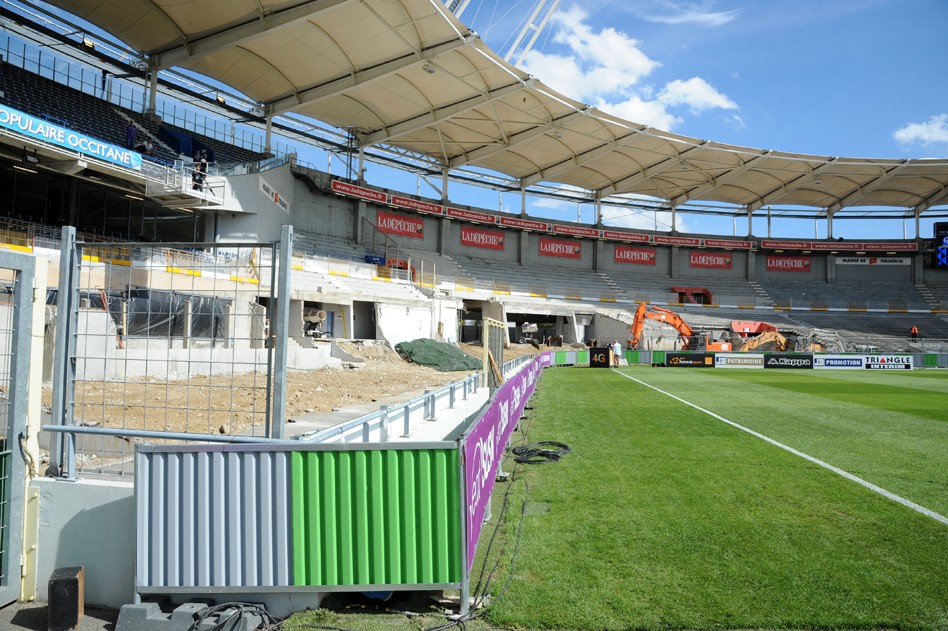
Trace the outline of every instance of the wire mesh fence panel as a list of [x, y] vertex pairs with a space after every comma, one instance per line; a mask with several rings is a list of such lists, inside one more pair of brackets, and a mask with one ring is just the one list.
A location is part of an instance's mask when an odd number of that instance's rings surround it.
[[15, 444], [9, 428], [10, 409], [11, 355], [12, 346], [10, 342], [13, 331], [13, 315], [14, 309], [12, 294], [15, 275], [11, 270], [0, 269], [0, 332], [0, 585], [6, 584], [10, 578], [6, 572], [8, 556], [11, 551], [9, 546], [10, 526], [10, 515], [11, 467]]
[[[136, 442], [164, 443], [168, 434], [186, 434], [199, 441], [203, 435], [267, 437], [272, 385], [271, 364], [270, 310], [274, 305], [270, 246], [245, 245], [193, 244], [187, 249], [164, 245], [77, 243], [78, 272], [72, 336], [74, 376], [70, 410], [73, 425], [130, 432], [127, 436], [119, 432], [78, 434], [75, 446], [77, 472], [131, 475], [131, 460]], [[48, 298], [53, 326], [60, 326], [54, 290]]]

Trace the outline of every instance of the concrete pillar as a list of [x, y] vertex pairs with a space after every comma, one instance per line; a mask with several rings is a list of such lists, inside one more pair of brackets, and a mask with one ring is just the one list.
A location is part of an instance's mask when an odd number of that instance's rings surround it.
[[265, 137], [264, 154], [271, 155], [272, 126], [272, 119], [273, 117], [271, 105], [266, 105], [266, 118]]
[[149, 80], [149, 98], [146, 113], [146, 117], [154, 121], [157, 117], [156, 111], [157, 91], [158, 77], [157, 58], [154, 57], [149, 60], [150, 75]]
[[527, 265], [527, 252], [529, 241], [528, 237], [530, 233], [523, 230], [519, 230], [518, 248], [517, 257], [518, 263], [521, 265]]
[[454, 243], [451, 238], [452, 220], [445, 218], [441, 218], [439, 225], [438, 253], [442, 255], [450, 254], [454, 253]]

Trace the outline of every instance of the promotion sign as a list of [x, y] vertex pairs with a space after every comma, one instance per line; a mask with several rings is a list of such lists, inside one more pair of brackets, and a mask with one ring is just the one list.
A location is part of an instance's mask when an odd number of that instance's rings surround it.
[[391, 204], [398, 207], [416, 211], [422, 213], [439, 215], [443, 213], [443, 206], [415, 199], [392, 195], [391, 200]]
[[766, 267], [767, 271], [795, 272], [807, 272], [811, 271], [811, 258], [808, 256], [789, 256], [767, 255], [766, 260]]
[[496, 219], [494, 215], [469, 210], [454, 208], [447, 208], [446, 213], [448, 217], [483, 223], [494, 224]]
[[387, 202], [388, 198], [387, 193], [351, 184], [337, 180], [333, 180], [331, 184], [331, 190], [335, 193], [383, 203]]
[[754, 354], [750, 353], [732, 354], [720, 353], [714, 355], [715, 368], [734, 368], [763, 369], [764, 365], [764, 354]]
[[612, 351], [611, 347], [596, 347], [590, 349], [590, 367], [610, 368], [611, 364], [611, 359]]
[[614, 245], [614, 262], [621, 263], [647, 265], [656, 265], [656, 249], [621, 245]]
[[843, 370], [850, 369], [861, 369], [865, 368], [865, 358], [861, 356], [841, 355], [817, 355], [814, 359], [814, 369], [820, 369]]
[[671, 367], [706, 368], [710, 368], [714, 367], [714, 355], [705, 353], [684, 353], [666, 352], [666, 366]]
[[732, 265], [732, 255], [729, 253], [708, 253], [697, 251], [690, 251], [690, 267], [695, 268], [726, 269], [731, 269]]
[[814, 358], [813, 354], [789, 355], [766, 353], [764, 355], [764, 369], [771, 369], [775, 368], [786, 369], [812, 369], [814, 366]]
[[378, 230], [384, 233], [419, 239], [424, 239], [424, 220], [419, 218], [409, 217], [380, 210], [377, 213], [377, 224]]
[[0, 126], [28, 137], [51, 144], [136, 171], [140, 171], [142, 166], [142, 156], [137, 152], [90, 137], [2, 104], [0, 104]]
[[544, 237], [539, 237], [539, 254], [543, 256], [578, 259], [581, 259], [581, 243], [577, 241], [572, 241], [556, 239]]
[[913, 370], [913, 357], [910, 355], [871, 355], [864, 358], [866, 369], [877, 370]]
[[461, 226], [461, 244], [465, 246], [503, 251], [504, 249], [504, 232], [500, 231], [477, 228], [466, 226]]
[[472, 567], [477, 543], [504, 449], [523, 412], [527, 402], [534, 391], [543, 365], [548, 365], [550, 361], [549, 353], [535, 358], [497, 389], [488, 409], [463, 439], [465, 490], [465, 510], [467, 553], [467, 570]]
[[288, 203], [284, 197], [270, 184], [263, 177], [259, 177], [259, 191], [267, 197], [277, 206], [287, 214], [290, 212]]
[[911, 259], [907, 257], [840, 257], [836, 259], [836, 265], [856, 265], [879, 266], [904, 266], [911, 265]]

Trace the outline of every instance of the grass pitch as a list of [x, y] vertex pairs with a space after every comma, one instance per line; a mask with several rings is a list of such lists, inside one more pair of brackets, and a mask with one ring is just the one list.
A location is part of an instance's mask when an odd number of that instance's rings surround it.
[[[948, 629], [948, 526], [613, 371], [577, 368], [545, 371], [527, 439], [567, 442], [574, 451], [557, 463], [518, 469], [515, 497], [529, 488], [524, 518], [515, 509], [506, 515], [507, 537], [523, 526], [509, 589], [494, 603], [488, 616], [493, 624], [521, 628], [596, 629], [744, 629], [749, 628]], [[658, 369], [635, 367], [620, 371], [841, 469], [944, 516], [948, 511], [948, 372], [924, 371], [904, 373]]]

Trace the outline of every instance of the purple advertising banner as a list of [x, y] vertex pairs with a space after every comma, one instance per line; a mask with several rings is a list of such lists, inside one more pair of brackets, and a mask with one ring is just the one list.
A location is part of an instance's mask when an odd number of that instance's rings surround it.
[[481, 530], [485, 513], [494, 485], [497, 471], [510, 435], [516, 427], [528, 400], [534, 392], [542, 367], [551, 365], [550, 353], [544, 353], [529, 362], [497, 390], [488, 410], [465, 437], [463, 446], [466, 490], [465, 507], [467, 554], [467, 568], [469, 572], [473, 564], [476, 546]]

